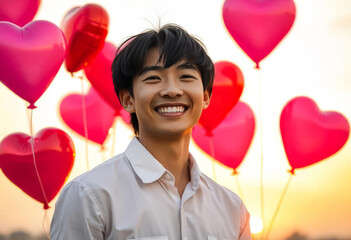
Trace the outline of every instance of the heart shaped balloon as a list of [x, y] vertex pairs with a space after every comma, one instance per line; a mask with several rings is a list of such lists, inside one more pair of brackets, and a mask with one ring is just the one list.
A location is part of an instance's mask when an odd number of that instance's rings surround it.
[[226, 61], [215, 62], [215, 74], [213, 86], [213, 90], [211, 99], [210, 104], [207, 109], [203, 110], [202, 114], [198, 122], [207, 130], [207, 134], [211, 135], [212, 130], [216, 128], [238, 101], [240, 97], [243, 90], [244, 85], [244, 81], [243, 76], [239, 68], [234, 64], [230, 62]]
[[[0, 143], [0, 167], [7, 178], [34, 199], [44, 204], [44, 209], [49, 208], [48, 203], [56, 196], [71, 172], [73, 166], [75, 155], [74, 145], [70, 137], [62, 130], [54, 128], [45, 128], [38, 132], [34, 137], [34, 149], [35, 161], [39, 176], [39, 179], [35, 168], [32, 150], [32, 138], [24, 133], [16, 133], [6, 136]], [[43, 193], [40, 183], [41, 181], [45, 196]]]
[[72, 73], [82, 69], [96, 56], [103, 46], [108, 32], [109, 22], [108, 14], [104, 8], [96, 4], [87, 4], [81, 7], [73, 7], [64, 17], [62, 23], [62, 28], [67, 40], [67, 53], [65, 61], [65, 64], [67, 71]]
[[34, 104], [48, 88], [61, 66], [65, 56], [66, 47], [64, 35], [61, 30], [51, 22], [41, 21], [33, 21], [21, 28], [12, 23], [6, 22], [0, 22], [0, 81], [12, 91], [20, 97], [30, 103], [29, 108], [35, 108]]
[[13, 0], [7, 1], [9, 0], [0, 0], [0, 21], [6, 21], [11, 22], [21, 27], [33, 20], [33, 19], [37, 12], [41, 2], [41, 0]]
[[205, 129], [198, 125], [193, 128], [192, 136], [196, 144], [207, 153], [226, 166], [233, 169], [236, 174], [236, 170], [242, 162], [252, 141], [255, 129], [255, 120], [253, 112], [248, 105], [242, 102], [238, 102], [234, 108], [230, 112], [227, 116], [213, 132], [213, 136], [208, 136]]
[[259, 68], [259, 62], [267, 56], [278, 44], [285, 36], [291, 28], [295, 19], [296, 10], [293, 0], [225, 0], [222, 11], [224, 23], [229, 33], [245, 53], [256, 63], [256, 67]]
[[110, 104], [111, 107], [115, 109], [118, 114], [121, 108], [122, 108], [115, 92], [113, 83], [112, 76], [111, 66], [113, 61], [116, 54], [117, 48], [111, 43], [105, 42], [103, 49], [97, 55], [84, 69], [85, 74], [87, 78], [91, 84], [94, 88], [105, 101]]
[[[88, 94], [84, 96], [85, 101], [86, 113], [86, 120], [88, 136], [87, 137], [88, 139], [101, 145], [103, 144], [108, 135], [109, 131], [113, 124], [115, 117], [115, 113], [114, 109], [107, 104], [98, 94], [92, 87], [88, 93]], [[60, 106], [60, 113], [63, 120], [72, 130], [84, 137], [85, 137], [84, 123], [83, 119], [83, 113], [82, 94], [72, 94], [67, 96], [61, 101]]]
[[347, 119], [339, 113], [332, 111], [320, 111], [317, 105], [312, 99], [305, 97], [296, 97], [288, 102], [283, 109], [280, 119], [280, 130], [286, 154], [291, 167], [291, 171], [293, 174], [295, 169], [305, 167], [317, 163], [326, 158], [332, 155], [341, 149], [347, 140], [349, 135], [350, 128]]

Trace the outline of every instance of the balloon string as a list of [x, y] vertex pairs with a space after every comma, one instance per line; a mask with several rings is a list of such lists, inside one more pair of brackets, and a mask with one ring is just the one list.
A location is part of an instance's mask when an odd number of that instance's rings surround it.
[[[260, 182], [260, 190], [261, 210], [261, 217], [263, 224], [265, 223], [264, 218], [264, 193], [263, 174], [263, 134], [262, 107], [262, 97], [261, 76], [259, 68], [257, 69], [258, 73], [258, 76], [259, 94], [259, 116], [260, 136]], [[264, 235], [262, 230], [261, 232], [261, 240], [262, 240]]]
[[282, 204], [282, 202], [287, 191], [289, 185], [291, 181], [293, 174], [290, 174], [289, 180], [288, 181], [285, 187], [278, 204], [272, 219], [266, 234], [265, 240], [267, 240], [269, 236], [270, 232], [272, 228], [277, 215], [280, 208]]
[[81, 79], [82, 97], [82, 106], [83, 124], [84, 128], [85, 142], [85, 146], [86, 164], [87, 170], [90, 170], [89, 162], [88, 157], [88, 131], [87, 126], [86, 109], [86, 105], [84, 93], [84, 83], [83, 76], [82, 78], [81, 76], [77, 78], [79, 78]]
[[[30, 109], [26, 107], [28, 106], [25, 104], [26, 108], [26, 113], [28, 121], [29, 120], [30, 118], [30, 111], [34, 109]], [[29, 126], [28, 124], [29, 130], [31, 128], [30, 123], [30, 121], [29, 121], [28, 122]]]
[[212, 164], [213, 178], [215, 182], [217, 180], [216, 176], [215, 167], [215, 152], [213, 143], [213, 139], [211, 136], [209, 142], [210, 146], [211, 156], [213, 157], [212, 162]]
[[241, 186], [239, 181], [238, 174], [233, 175], [235, 176], [235, 180], [236, 182], [239, 195], [241, 198], [243, 202], [245, 202]]
[[102, 144], [101, 147], [100, 151], [101, 151], [102, 162], [104, 162], [106, 159], [105, 152], [106, 154], [106, 149]]
[[48, 202], [44, 189], [39, 172], [37, 167], [35, 154], [34, 147], [33, 127], [33, 109], [31, 109], [30, 112], [30, 126], [31, 144], [32, 154], [33, 158], [34, 166], [36, 173], [40, 186], [45, 201], [44, 205], [44, 209], [46, 209], [50, 206], [48, 206]]
[[111, 154], [111, 159], [114, 155], [115, 151], [116, 135], [116, 124], [115, 122], [112, 128], [111, 127], [112, 131], [112, 139]]
[[50, 236], [47, 226], [48, 222], [47, 211], [49, 210], [45, 209], [44, 218], [43, 216], [42, 226], [45, 233], [46, 237], [50, 240]]

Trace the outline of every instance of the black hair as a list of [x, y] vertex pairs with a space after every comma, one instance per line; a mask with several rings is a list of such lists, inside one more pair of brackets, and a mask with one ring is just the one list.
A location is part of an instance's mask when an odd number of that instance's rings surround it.
[[[163, 62], [165, 68], [169, 67], [183, 60], [195, 65], [200, 72], [203, 84], [203, 90], [208, 92], [211, 96], [214, 76], [214, 66], [209, 56], [207, 55], [205, 46], [201, 41], [187, 33], [184, 29], [177, 25], [172, 24], [168, 24], [157, 30], [150, 30], [131, 37], [122, 43], [118, 49], [111, 68], [114, 87], [116, 93], [120, 101], [121, 100], [119, 96], [121, 92], [127, 90], [133, 98], [133, 78], [138, 75], [139, 75], [144, 66], [148, 51], [152, 48], [156, 47], [159, 49], [160, 53], [159, 61]], [[137, 135], [139, 131], [138, 119], [135, 113], [131, 113], [131, 123], [134, 129], [135, 134]]]

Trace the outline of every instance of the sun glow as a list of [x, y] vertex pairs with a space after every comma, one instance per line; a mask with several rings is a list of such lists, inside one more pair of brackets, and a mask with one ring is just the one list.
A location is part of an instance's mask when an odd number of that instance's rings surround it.
[[251, 232], [254, 234], [260, 233], [262, 231], [263, 227], [263, 223], [260, 217], [255, 216], [251, 216], [250, 219], [250, 224]]

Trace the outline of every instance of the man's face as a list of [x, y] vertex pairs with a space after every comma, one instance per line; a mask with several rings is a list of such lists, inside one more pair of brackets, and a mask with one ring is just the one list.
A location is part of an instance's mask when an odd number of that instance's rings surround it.
[[162, 61], [158, 63], [159, 55], [159, 51], [156, 47], [149, 50], [144, 67], [140, 74], [133, 79], [133, 99], [126, 91], [123, 95], [122, 100], [128, 112], [135, 112], [138, 118], [139, 126], [139, 135], [154, 137], [157, 136], [167, 136], [190, 133], [192, 128], [198, 121], [203, 109], [208, 106], [210, 97], [207, 91], [203, 92], [203, 85], [200, 73], [194, 65], [189, 64], [184, 60], [175, 64], [168, 68], [164, 68]]

